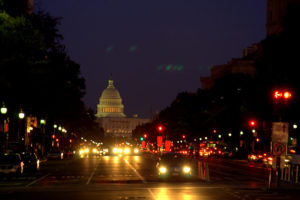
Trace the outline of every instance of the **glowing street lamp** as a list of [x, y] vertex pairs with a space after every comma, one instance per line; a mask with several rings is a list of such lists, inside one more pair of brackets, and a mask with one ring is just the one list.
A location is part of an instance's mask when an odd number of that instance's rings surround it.
[[20, 119], [24, 119], [25, 115], [25, 113], [21, 110], [23, 109], [21, 109], [18, 115], [18, 116]]
[[4, 104], [3, 102], [3, 106], [1, 108], [1, 114], [6, 114], [7, 113], [7, 109]]
[[45, 125], [46, 124], [46, 120], [45, 119], [41, 119], [40, 122], [40, 124]]

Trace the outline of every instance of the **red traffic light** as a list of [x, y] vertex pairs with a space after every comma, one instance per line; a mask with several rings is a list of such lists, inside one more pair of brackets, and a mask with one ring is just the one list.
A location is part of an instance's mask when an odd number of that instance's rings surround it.
[[214, 128], [213, 133], [216, 133], [218, 131], [215, 129]]
[[144, 134], [143, 137], [146, 138], [149, 136], [146, 134]]
[[256, 122], [254, 120], [250, 120], [249, 125], [250, 123], [251, 128], [252, 127], [256, 126]]
[[291, 98], [292, 96], [291, 92], [287, 91], [281, 92], [283, 91], [275, 91], [273, 95], [274, 98], [277, 99], [278, 99], [282, 98], [287, 99]]
[[186, 137], [186, 135], [182, 135], [182, 138], [185, 139]]
[[163, 126], [161, 125], [160, 124], [157, 128], [159, 132], [162, 132], [163, 130]]
[[292, 98], [290, 97], [292, 96], [290, 92], [286, 91], [285, 93], [284, 91], [283, 97], [286, 99]]

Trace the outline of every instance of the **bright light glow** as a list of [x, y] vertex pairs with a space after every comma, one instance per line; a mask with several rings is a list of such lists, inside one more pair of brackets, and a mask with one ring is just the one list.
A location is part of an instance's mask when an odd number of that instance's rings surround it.
[[136, 154], [140, 152], [139, 151], [136, 147], [134, 150], [134, 154], [135, 152]]
[[97, 149], [95, 148], [93, 148], [93, 153], [99, 153]]
[[203, 138], [206, 140], [207, 140], [207, 137]]
[[257, 131], [254, 129], [253, 128], [252, 133], [255, 133]]
[[277, 91], [275, 91], [274, 94], [274, 98], [276, 99], [281, 98], [283, 94], [281, 92]]
[[221, 138], [222, 137], [219, 133], [218, 137]]
[[40, 124], [46, 124], [46, 121], [43, 119], [41, 119], [40, 122]]
[[118, 153], [122, 153], [123, 151], [120, 147], [118, 150]]
[[188, 166], [184, 166], [183, 170], [185, 174], [186, 173], [189, 173], [191, 170], [192, 169]]
[[166, 167], [160, 167], [159, 169], [160, 173], [162, 173], [163, 174], [167, 172], [167, 171]]
[[293, 127], [295, 129], [297, 129], [297, 124], [294, 124]]
[[287, 91], [286, 93], [285, 91], [283, 95], [285, 99], [288, 99], [292, 97], [290, 96], [292, 96], [290, 92]]
[[87, 148], [83, 151], [86, 153], [89, 153], [90, 150]]
[[227, 135], [230, 137], [233, 135], [230, 133]]
[[55, 124], [52, 126], [56, 129], [57, 128], [57, 124]]
[[130, 149], [129, 148], [125, 148], [124, 151], [125, 154], [129, 154], [130, 153]]
[[7, 108], [6, 107], [2, 107], [1, 109], [1, 113], [4, 114], [8, 113], [7, 112]]
[[114, 148], [113, 151], [113, 153], [118, 153], [118, 148]]
[[240, 131], [240, 135], [243, 135], [244, 134], [243, 131]]
[[25, 113], [21, 112], [19, 114], [19, 118], [22, 119], [24, 119], [25, 115]]

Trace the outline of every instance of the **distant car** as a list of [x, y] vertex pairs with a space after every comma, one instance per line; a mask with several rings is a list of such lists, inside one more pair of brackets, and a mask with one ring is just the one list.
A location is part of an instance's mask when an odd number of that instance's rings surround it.
[[21, 155], [21, 158], [24, 164], [24, 169], [25, 173], [27, 171], [36, 171], [40, 169], [40, 162], [38, 158], [35, 153], [22, 152], [20, 155]]
[[248, 155], [248, 160], [249, 162], [253, 162], [264, 163], [265, 159], [266, 159], [271, 156], [269, 153], [260, 151], [256, 151], [258, 152], [253, 152]]
[[176, 177], [189, 177], [192, 175], [193, 171], [192, 165], [190, 161], [187, 158], [187, 157], [179, 153], [165, 153], [160, 157], [158, 162], [156, 166], [157, 167], [158, 173], [159, 178]]
[[58, 150], [51, 150], [53, 151], [49, 151], [47, 154], [47, 159], [59, 159], [59, 160], [63, 159], [63, 152], [62, 152]]
[[18, 175], [23, 173], [24, 165], [24, 163], [21, 158], [20, 154], [16, 153], [3, 153], [5, 154], [0, 154], [0, 173], [3, 174], [14, 174]]

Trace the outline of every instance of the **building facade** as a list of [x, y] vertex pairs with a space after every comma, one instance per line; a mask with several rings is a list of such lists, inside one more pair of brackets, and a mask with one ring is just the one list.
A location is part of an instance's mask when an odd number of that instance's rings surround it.
[[104, 135], [114, 137], [123, 137], [130, 138], [132, 135], [132, 131], [138, 126], [149, 122], [149, 119], [142, 119], [135, 115], [132, 117], [127, 117], [124, 113], [124, 106], [122, 103], [122, 99], [118, 90], [114, 87], [114, 82], [111, 76], [108, 82], [107, 88], [103, 90], [99, 100], [99, 104], [97, 106], [97, 111], [96, 116], [100, 127], [104, 128]]
[[[207, 77], [199, 77], [202, 85], [202, 89], [208, 89], [214, 85], [217, 79], [224, 77], [230, 74], [235, 74], [240, 73], [249, 75], [252, 77], [255, 75], [256, 71], [254, 64], [255, 60], [262, 54], [262, 48], [261, 43], [256, 43], [251, 46], [244, 49], [243, 56], [242, 58], [235, 58], [230, 61], [226, 64], [213, 66], [211, 69], [211, 75]], [[300, 5], [300, 0], [267, 0], [266, 27], [266, 32], [267, 36], [272, 35], [277, 35], [281, 33], [283, 29], [283, 19], [286, 13], [289, 6]]]

